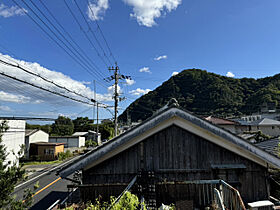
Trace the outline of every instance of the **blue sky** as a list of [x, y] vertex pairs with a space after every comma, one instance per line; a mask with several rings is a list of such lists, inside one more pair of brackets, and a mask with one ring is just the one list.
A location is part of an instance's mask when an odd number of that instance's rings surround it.
[[[92, 0], [90, 5], [95, 14], [90, 13], [87, 0], [77, 0], [79, 6], [109, 59], [113, 61], [112, 57], [94, 20], [97, 20], [119, 66], [122, 74], [131, 76], [133, 81], [120, 83], [121, 93], [128, 99], [120, 103], [120, 113], [135, 99], [150, 90], [154, 89], [170, 78], [173, 72], [178, 72], [190, 68], [198, 68], [219, 74], [237, 78], [246, 77], [258, 78], [273, 75], [279, 73], [280, 25], [279, 1], [275, 0], [264, 1], [258, 0], [207, 0]], [[17, 62], [21, 61], [21, 65], [66, 87], [89, 97], [93, 97], [93, 80], [99, 80], [96, 84], [97, 92], [97, 99], [107, 104], [112, 104], [112, 92], [107, 88], [113, 83], [107, 83], [100, 77], [108, 77], [110, 74], [102, 59], [106, 59], [79, 12], [73, 0], [65, 0], [90, 38], [100, 52], [99, 57], [67, 9], [63, 0], [49, 0], [44, 2], [53, 14], [75, 41], [98, 67], [98, 77], [95, 77], [82, 68], [41, 31], [39, 27], [32, 22], [28, 16], [36, 18], [30, 9], [19, 0], [14, 0], [24, 8], [25, 12], [21, 9], [11, 0], [0, 0], [0, 58], [10, 62]], [[87, 116], [92, 117], [92, 111], [89, 106], [82, 105], [26, 86], [2, 76], [0, 76], [0, 115], [17, 116], [39, 116], [54, 117], [60, 114], [66, 115], [74, 118], [78, 116]], [[61, 91], [17, 69], [8, 67], [0, 64], [0, 71], [56, 91]], [[32, 1], [55, 23], [38, 0]], [[101, 118], [111, 117], [108, 111], [102, 109]], [[35, 9], [30, 0], [25, 1], [44, 19], [42, 15]], [[45, 26], [37, 20], [46, 31]]]

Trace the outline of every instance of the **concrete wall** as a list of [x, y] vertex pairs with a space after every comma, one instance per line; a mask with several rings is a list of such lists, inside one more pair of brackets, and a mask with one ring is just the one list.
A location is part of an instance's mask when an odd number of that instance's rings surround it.
[[280, 126], [251, 126], [251, 130], [254, 131], [256, 131], [261, 130], [262, 132], [263, 133], [270, 136], [275, 136], [275, 137], [280, 135]]
[[49, 134], [48, 134], [43, 131], [40, 130], [38, 131], [33, 134], [29, 136], [25, 137], [25, 149], [26, 147], [25, 151], [26, 157], [29, 157], [29, 153], [30, 143], [43, 142], [48, 142], [49, 140]]
[[65, 148], [80, 147], [86, 146], [85, 145], [85, 137], [73, 136], [75, 137], [49, 137], [49, 142], [54, 143], [65, 143]]
[[[12, 162], [16, 161], [18, 163], [17, 159], [15, 155], [14, 156], [12, 151], [14, 151], [16, 155], [19, 151], [21, 147], [21, 145], [24, 145], [25, 141], [25, 121], [23, 120], [7, 120], [8, 125], [9, 127], [8, 131], [3, 134], [2, 139], [2, 144], [4, 144], [6, 148], [7, 153], [9, 153], [7, 157], [6, 161], [10, 161]], [[1, 124], [3, 121], [4, 120], [0, 120]]]
[[237, 125], [236, 128], [236, 132], [234, 133], [238, 134], [242, 133], [246, 131], [259, 131], [259, 129], [263, 133], [270, 136], [277, 137], [275, 136], [280, 136], [280, 126], [273, 126], [271, 125], [267, 126], [261, 125], [263, 126], [257, 126], [241, 125]]

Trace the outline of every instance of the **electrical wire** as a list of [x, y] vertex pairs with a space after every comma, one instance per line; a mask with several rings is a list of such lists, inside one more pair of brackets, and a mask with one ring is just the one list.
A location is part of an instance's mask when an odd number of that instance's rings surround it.
[[[104, 35], [100, 26], [99, 25], [97, 20], [95, 18], [94, 20], [96, 24], [98, 29], [99, 29], [101, 36], [102, 36], [105, 43], [110, 53], [110, 57], [111, 55], [115, 63], [117, 63], [117, 62], [114, 55], [113, 54], [110, 47], [109, 46], [109, 45]], [[92, 14], [94, 15], [94, 13], [91, 7], [90, 6], [90, 2], [91, 1], [87, 0], [88, 4], [88, 8], [89, 7]]]
[[110, 60], [106, 54], [103, 48], [97, 38], [95, 34], [94, 34], [92, 29], [85, 17], [81, 9], [77, 3], [76, 0], [74, 0], [75, 3], [79, 11], [82, 16], [88, 27], [89, 32], [90, 31], [98, 45], [102, 51], [104, 55], [109, 63], [109, 65], [113, 66], [112, 65], [112, 64]]
[[64, 95], [60, 93], [47, 89], [36, 85], [20, 79], [14, 77], [6, 74], [7, 73], [1, 72], [0, 73], [0, 74], [4, 76], [12, 79], [29, 85], [45, 91], [53, 94], [58, 95], [71, 100], [81, 103], [89, 105], [94, 105], [88, 102], [73, 98], [69, 96]]
[[[95, 76], [97, 75], [93, 75], [91, 71], [87, 69], [89, 68], [82, 63], [84, 62], [80, 62], [80, 58], [78, 59], [75, 58], [72, 54], [74, 54], [75, 55], [71, 49], [70, 48], [71, 55], [63, 46], [48, 33], [34, 18], [24, 9], [14, 0], [12, 0], [18, 7], [22, 9], [27, 16], [41, 29], [44, 33], [64, 51], [67, 55], [77, 63], [90, 74], [93, 76]], [[51, 29], [49, 29], [57, 38], [59, 40], [65, 45], [65, 43], [58, 37], [57, 36]], [[36, 15], [38, 19], [42, 21], [46, 26], [48, 28], [49, 28], [41, 19], [41, 18]], [[25, 5], [27, 5], [28, 9], [29, 7], [31, 11], [33, 11], [32, 8], [31, 8], [22, 0]], [[69, 49], [69, 48], [66, 44], [66, 48]]]
[[[69, 34], [65, 28], [63, 26], [57, 19], [43, 2], [42, 0], [39, 0], [40, 2], [47, 11], [55, 21], [61, 28], [63, 31], [70, 39], [77, 47], [83, 54], [85, 57], [93, 63], [94, 63], [87, 55], [79, 45], [75, 41], [71, 35], [72, 34]], [[97, 66], [95, 67], [98, 68], [100, 70]], [[103, 78], [103, 75], [102, 76]]]
[[[40, 1], [41, 3], [44, 7], [50, 13], [52, 17], [55, 21], [62, 29], [64, 33], [65, 33], [69, 36], [71, 41], [75, 44], [78, 49], [78, 51], [72, 44], [64, 35], [52, 22], [44, 13], [33, 1], [34, 0], [30, 0], [30, 1], [32, 4], [43, 16], [51, 25], [59, 34], [75, 51], [87, 64], [97, 72], [97, 70], [99, 70], [98, 66], [86, 55], [79, 45], [75, 42], [71, 36], [52, 14], [45, 5], [46, 4], [43, 4], [41, 0]], [[81, 52], [81, 53], [79, 52], [80, 50]]]
[[20, 69], [25, 72], [34, 76], [36, 76], [47, 82], [52, 84], [58, 87], [59, 88], [63, 89], [69, 92], [84, 98], [90, 100], [92, 99], [88, 97], [74, 91], [70, 90], [67, 88], [56, 83], [55, 83], [52, 81], [43, 77], [40, 75], [30, 71], [25, 68], [23, 68], [23, 67], [19, 65], [20, 64], [14, 61], [14, 62], [18, 64], [16, 65], [9, 63], [6, 62], [0, 59], [0, 62], [6, 65], [14, 67]]
[[85, 31], [81, 25], [73, 12], [67, 3], [66, 0], [63, 0], [68, 10], [74, 19], [75, 21], [78, 25], [80, 29], [83, 33], [91, 45], [95, 50], [98, 56], [102, 61], [105, 65], [107, 68], [108, 66], [108, 65], [103, 58], [99, 53], [99, 52], [93, 43], [90, 39]]

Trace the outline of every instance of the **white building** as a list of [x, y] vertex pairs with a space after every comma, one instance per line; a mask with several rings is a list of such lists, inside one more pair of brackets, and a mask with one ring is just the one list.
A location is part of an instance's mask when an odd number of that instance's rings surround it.
[[25, 131], [25, 154], [28, 159], [29, 157], [29, 153], [30, 143], [43, 142], [48, 142], [49, 140], [49, 134], [41, 130], [37, 129], [28, 129], [26, 130]]
[[[8, 154], [6, 161], [11, 161], [11, 163], [15, 162], [16, 161], [18, 163], [17, 155], [20, 150], [22, 145], [24, 145], [25, 133], [25, 121], [23, 120], [6, 120], [9, 128], [7, 131], [2, 134], [2, 143], [5, 147]], [[0, 120], [1, 124], [3, 121], [4, 120]]]
[[65, 148], [77, 148], [85, 146], [85, 137], [79, 136], [50, 136], [49, 138], [49, 142], [54, 143], [65, 143]]
[[101, 133], [98, 133], [94, 131], [89, 130], [88, 132], [76, 132], [73, 134], [71, 135], [74, 136], [79, 137], [77, 136], [85, 137], [85, 140], [92, 140], [96, 142], [98, 146], [99, 145], [103, 144], [102, 143], [101, 138]]

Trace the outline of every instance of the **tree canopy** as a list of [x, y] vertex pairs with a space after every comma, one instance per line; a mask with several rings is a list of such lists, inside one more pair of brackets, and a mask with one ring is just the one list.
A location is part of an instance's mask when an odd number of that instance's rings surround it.
[[196, 69], [188, 69], [172, 77], [154, 90], [136, 100], [120, 115], [119, 120], [125, 122], [127, 121], [127, 116], [129, 116], [133, 122], [140, 120], [144, 120], [152, 115], [157, 110], [166, 105], [171, 98], [176, 98], [181, 107], [194, 113], [200, 115], [234, 116], [238, 116], [244, 114], [250, 114], [260, 111], [264, 103], [279, 110], [280, 106], [280, 74], [270, 77], [260, 79], [246, 78], [239, 79], [231, 78], [219, 75], [202, 70]]

